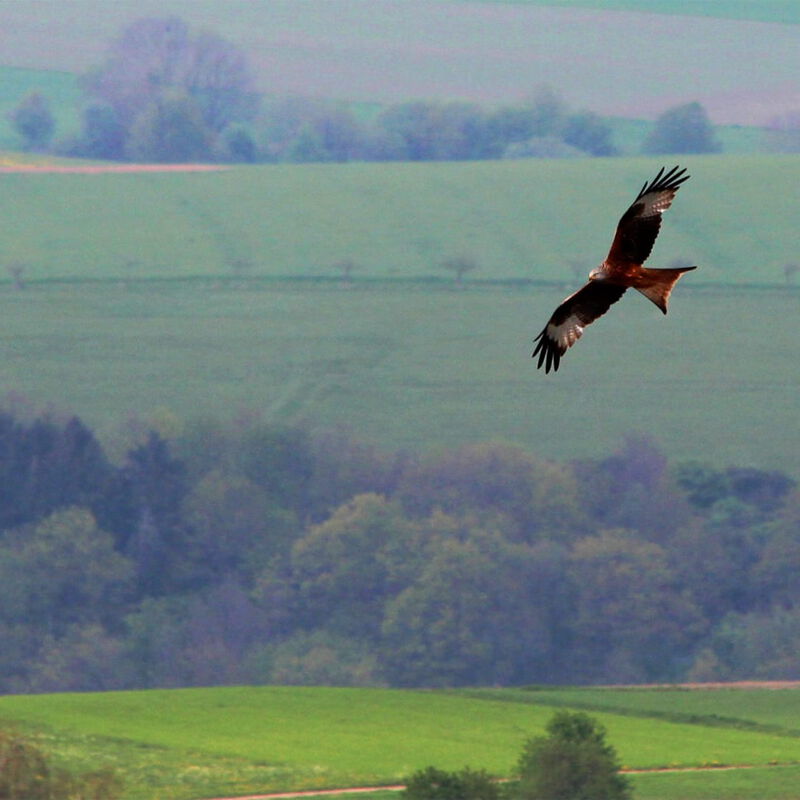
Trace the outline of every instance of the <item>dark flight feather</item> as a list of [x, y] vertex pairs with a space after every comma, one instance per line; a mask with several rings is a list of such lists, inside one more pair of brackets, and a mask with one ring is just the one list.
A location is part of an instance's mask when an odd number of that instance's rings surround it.
[[545, 364], [545, 372], [549, 374], [550, 368], [557, 372], [561, 358], [569, 347], [581, 336], [585, 327], [605, 313], [625, 292], [627, 287], [598, 281], [591, 281], [561, 303], [552, 315], [546, 326], [534, 341], [538, 343], [532, 355], [534, 359], [539, 354], [537, 369]]

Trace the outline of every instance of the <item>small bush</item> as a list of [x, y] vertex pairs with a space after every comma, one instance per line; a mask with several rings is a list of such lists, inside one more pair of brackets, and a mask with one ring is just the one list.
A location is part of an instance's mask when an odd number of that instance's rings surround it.
[[498, 786], [484, 771], [474, 771], [467, 767], [457, 772], [448, 772], [430, 766], [413, 774], [407, 781], [404, 797], [408, 800], [499, 800], [500, 794]]
[[106, 770], [74, 776], [67, 771], [50, 765], [46, 756], [41, 750], [22, 736], [15, 733], [0, 731], [0, 800], [115, 800], [121, 795], [121, 782], [111, 771]]

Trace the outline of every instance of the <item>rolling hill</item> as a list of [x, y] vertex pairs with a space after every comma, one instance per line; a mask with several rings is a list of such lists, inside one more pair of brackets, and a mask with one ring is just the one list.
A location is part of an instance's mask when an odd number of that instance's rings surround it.
[[[0, 198], [5, 261], [24, 263], [27, 279], [126, 279], [265, 276], [285, 278], [337, 277], [336, 263], [352, 259], [355, 278], [418, 278], [445, 275], [439, 262], [453, 255], [470, 255], [479, 265], [473, 277], [481, 280], [555, 282], [571, 287], [604, 257], [619, 216], [663, 158], [403, 164], [287, 165], [231, 168], [211, 173], [81, 174], [0, 174], [5, 190]], [[700, 266], [694, 285], [776, 285], [785, 283], [784, 264], [797, 260], [794, 206], [785, 199], [795, 197], [800, 179], [800, 156], [697, 157], [680, 158], [693, 174], [668, 216], [651, 261], [655, 267], [683, 257]]]
[[[493, 691], [488, 698], [473, 697], [471, 693], [287, 687], [224, 688], [0, 697], [0, 718], [34, 734], [65, 763], [79, 770], [104, 765], [120, 770], [127, 784], [126, 800], [174, 800], [299, 788], [340, 787], [398, 783], [415, 770], [431, 764], [447, 769], [483, 768], [498, 776], [509, 776], [526, 737], [541, 734], [555, 707], [581, 705], [583, 690], [561, 690], [558, 706], [550, 705], [548, 692]], [[698, 709], [692, 722], [674, 722], [651, 713], [654, 691], [637, 691], [629, 704], [635, 713], [614, 713], [618, 699], [610, 698], [611, 711], [593, 710], [628, 770], [733, 765], [754, 769], [762, 794], [754, 794], [745, 770], [727, 774], [721, 783], [728, 798], [792, 798], [790, 783], [797, 778], [800, 759], [800, 737], [785, 728], [787, 714], [765, 711], [765, 691], [755, 689], [734, 693], [693, 691], [683, 706]], [[686, 794], [686, 775], [637, 775], [636, 797], [713, 797], [720, 786], [719, 773], [690, 774], [690, 794]], [[800, 691], [781, 690], [780, 705], [796, 714]], [[714, 709], [719, 709], [735, 717], [722, 724]], [[746, 725], [753, 719], [771, 730]]]
[[[670, 211], [651, 263], [664, 266], [673, 258], [691, 258], [700, 268], [679, 284], [666, 319], [639, 296], [628, 296], [569, 353], [558, 376], [542, 376], [530, 361], [531, 342], [557, 303], [584, 280], [589, 267], [603, 256], [619, 214], [657, 164], [651, 160], [251, 167], [209, 173], [83, 174], [6, 174], [2, 208], [7, 263], [24, 263], [27, 291], [0, 290], [0, 395], [29, 398], [33, 404], [78, 414], [110, 437], [131, 413], [145, 418], [165, 407], [183, 421], [200, 416], [226, 417], [243, 408], [273, 422], [322, 427], [341, 424], [386, 447], [430, 449], [488, 440], [518, 441], [540, 456], [560, 460], [606, 454], [630, 433], [651, 435], [672, 459], [784, 469], [798, 475], [794, 418], [800, 378], [791, 321], [797, 314], [798, 289], [786, 283], [782, 265], [796, 259], [793, 205], [800, 169], [798, 157], [706, 157], [687, 160], [693, 176]], [[464, 291], [457, 291], [438, 261], [465, 251], [479, 262]], [[355, 261], [353, 283], [345, 283], [334, 263], [342, 258]]]

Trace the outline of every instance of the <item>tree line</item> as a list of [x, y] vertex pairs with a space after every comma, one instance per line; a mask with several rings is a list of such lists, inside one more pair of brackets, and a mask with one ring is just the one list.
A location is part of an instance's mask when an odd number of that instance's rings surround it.
[[800, 666], [795, 645], [800, 627], [800, 495], [791, 477], [777, 471], [668, 462], [654, 442], [632, 437], [607, 456], [556, 464], [508, 444], [480, 443], [432, 454], [386, 451], [342, 431], [321, 433], [263, 424], [195, 422], [169, 438], [150, 430], [119, 460], [111, 461], [93, 432], [78, 418], [63, 420], [0, 413], [0, 657], [0, 691], [88, 690], [246, 683], [430, 686], [662, 681], [796, 676]]
[[[100, 159], [169, 162], [208, 161], [238, 162], [413, 161], [536, 157], [609, 156], [617, 153], [609, 123], [593, 111], [571, 109], [555, 91], [543, 87], [516, 104], [491, 109], [469, 102], [416, 101], [371, 108], [351, 103], [296, 97], [266, 98], [259, 92], [247, 56], [232, 43], [212, 32], [195, 32], [178, 17], [142, 18], [128, 25], [110, 45], [105, 61], [80, 78], [84, 96], [79, 133], [53, 144], [57, 126], [47, 98], [39, 91], [27, 94], [10, 114], [13, 126], [27, 149]], [[660, 118], [642, 148], [645, 153], [715, 152], [720, 149], [703, 106], [695, 102], [670, 109]]]

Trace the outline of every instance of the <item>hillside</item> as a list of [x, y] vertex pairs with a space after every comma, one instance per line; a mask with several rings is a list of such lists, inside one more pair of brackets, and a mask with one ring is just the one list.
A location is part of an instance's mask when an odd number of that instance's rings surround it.
[[[384, 446], [426, 449], [494, 439], [519, 441], [539, 455], [560, 460], [606, 453], [630, 432], [652, 435], [671, 457], [798, 471], [792, 430], [798, 378], [791, 328], [777, 323], [764, 347], [764, 320], [788, 320], [797, 314], [797, 288], [787, 285], [782, 266], [797, 259], [792, 197], [800, 180], [799, 157], [705, 157], [686, 160], [693, 175], [668, 213], [651, 262], [657, 266], [685, 257], [700, 267], [677, 287], [668, 318], [663, 318], [640, 296], [627, 297], [571, 351], [557, 377], [540, 375], [529, 358], [532, 340], [557, 304], [606, 252], [617, 217], [658, 163], [652, 160], [430, 164], [267, 166], [198, 173], [4, 174], [3, 225], [6, 264], [22, 263], [28, 291], [1, 291], [3, 364], [0, 394], [28, 396], [34, 403], [76, 413], [108, 434], [130, 415], [168, 408], [182, 420], [208, 415], [222, 419], [243, 408], [272, 421], [323, 427], [341, 423]], [[441, 259], [462, 252], [475, 257], [479, 267], [468, 276], [467, 291], [452, 291], [452, 277], [439, 266]], [[353, 260], [353, 286], [343, 282], [337, 260]]]
[[[121, 770], [127, 785], [126, 800], [172, 800], [291, 789], [395, 783], [427, 764], [455, 770], [467, 764], [503, 776], [509, 775], [525, 737], [541, 733], [553, 710], [545, 693], [540, 702], [525, 692], [495, 692], [493, 699], [480, 699], [457, 693], [279, 687], [235, 688], [64, 695], [12, 696], [0, 697], [0, 716], [41, 734], [43, 744], [76, 769], [102, 764]], [[711, 797], [723, 786], [726, 798], [791, 798], [790, 782], [799, 774], [793, 764], [800, 762], [800, 739], [783, 728], [785, 715], [767, 715], [777, 728], [771, 731], [737, 729], [737, 720], [722, 724], [713, 714], [717, 708], [730, 715], [731, 707], [741, 723], [750, 719], [752, 709], [762, 708], [766, 690], [691, 693], [688, 703], [702, 709], [691, 724], [648, 716], [654, 692], [636, 692], [637, 716], [594, 711], [627, 769], [644, 769], [722, 764], [754, 767], [761, 794], [754, 794], [745, 774], [696, 774], [689, 776], [693, 791], [685, 795], [686, 776], [637, 775], [636, 797]], [[796, 715], [800, 691], [780, 691], [780, 703]], [[581, 704], [582, 690], [562, 691], [563, 705]], [[762, 769], [770, 764], [782, 765], [783, 769]]]
[[783, 469], [798, 477], [794, 428], [799, 380], [792, 328], [779, 323], [764, 347], [764, 319], [792, 319], [797, 313], [798, 291], [717, 291], [694, 289], [687, 279], [677, 290], [667, 319], [640, 297], [625, 297], [617, 310], [596, 324], [569, 354], [557, 376], [544, 376], [530, 359], [531, 342], [567, 288], [450, 290], [445, 286], [371, 286], [351, 291], [336, 285], [269, 285], [248, 289], [152, 282], [128, 288], [116, 284], [51, 286], [0, 294], [0, 345], [3, 355], [0, 395], [77, 414], [112, 439], [130, 415], [148, 418], [167, 409], [183, 421], [209, 416], [225, 422], [243, 411], [276, 423], [304, 424], [316, 430], [340, 423], [382, 446], [427, 450], [489, 440], [515, 441], [540, 456], [559, 460], [607, 455], [630, 433], [651, 435], [672, 459]]
[[[745, 0], [647, 0], [647, 13], [713, 17], [767, 22], [790, 23], [800, 23], [800, 10], [792, 0], [766, 0], [756, 3]], [[483, 0], [487, 2], [514, 2], [561, 7], [576, 7], [615, 10], [642, 11], [641, 0]]]
[[[287, 165], [232, 168], [204, 174], [1, 174], [5, 191], [0, 199], [5, 260], [24, 264], [26, 279], [132, 279], [208, 277], [337, 277], [336, 263], [352, 259], [355, 279], [445, 277], [439, 262], [457, 254], [476, 259], [475, 280], [547, 281], [571, 286], [604, 257], [620, 214], [664, 159], [596, 159], [592, 160], [411, 164]], [[693, 176], [668, 215], [652, 258], [655, 267], [680, 257], [700, 266], [692, 284], [710, 286], [784, 284], [783, 265], [797, 260], [794, 209], [784, 198], [795, 196], [800, 179], [800, 156], [683, 157]]]

